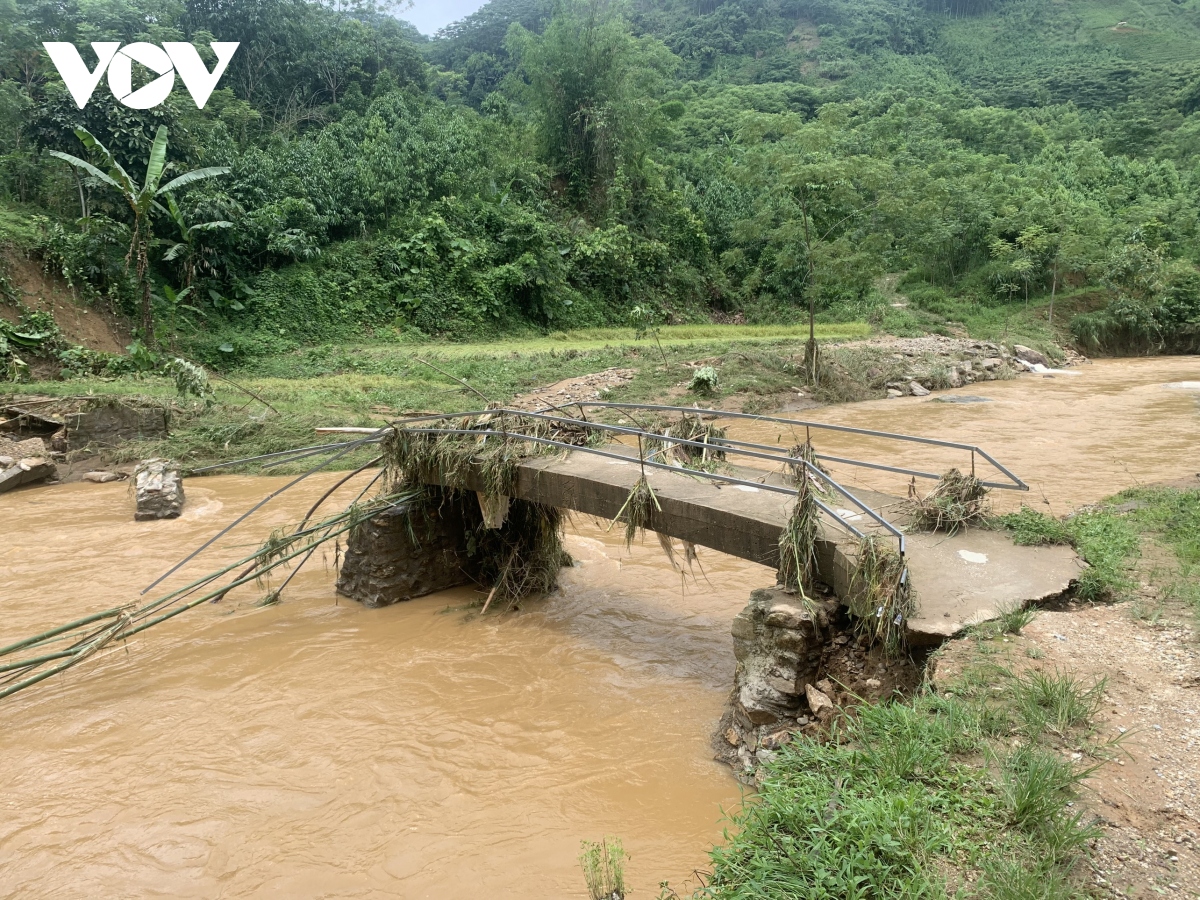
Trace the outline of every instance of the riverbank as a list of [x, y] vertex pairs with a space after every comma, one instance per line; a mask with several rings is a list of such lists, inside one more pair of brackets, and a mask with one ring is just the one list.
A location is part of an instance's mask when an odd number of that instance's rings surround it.
[[[61, 399], [59, 406], [49, 403], [41, 411], [51, 415], [77, 409], [83, 402], [110, 402], [130, 407], [160, 407], [170, 414], [169, 434], [148, 436], [131, 433], [112, 446], [85, 443], [71, 448], [62, 468], [69, 479], [97, 466], [127, 467], [141, 457], [171, 457], [193, 469], [316, 443], [314, 429], [324, 426], [377, 426], [406, 413], [465, 411], [496, 403], [527, 407], [596, 399], [709, 405], [752, 413], [807, 410], [828, 404], [935, 391], [1011, 377], [1026, 368], [1005, 345], [935, 336], [920, 338], [864, 338], [865, 325], [819, 327], [823, 358], [822, 378], [811, 387], [804, 369], [804, 339], [793, 329], [747, 329], [743, 336], [725, 325], [670, 329], [658, 343], [619, 331], [564, 335], [561, 340], [469, 345], [318, 347], [211, 376], [205, 397], [181, 395], [174, 379], [150, 374], [13, 384], [1, 401], [20, 407], [22, 402]], [[334, 464], [348, 469], [364, 461], [350, 454]], [[716, 380], [695, 378], [701, 369], [710, 369]], [[233, 471], [258, 471], [252, 464]]]
[[1200, 650], [1196, 629], [1200, 608], [1200, 481], [1200, 476], [1122, 493], [1054, 527], [1045, 519], [1036, 531], [1025, 514], [1007, 521], [1029, 541], [1070, 538], [1094, 564], [1091, 602], [1070, 594], [1048, 610], [1016, 610], [940, 648], [930, 661], [925, 684], [910, 700], [842, 709], [825, 740], [799, 736], [774, 751], [775, 759], [759, 770], [759, 796], [731, 819], [731, 837], [713, 853], [713, 869], [704, 898], [790, 896], [788, 890], [816, 891], [819, 896], [1042, 898], [1200, 896], [1200, 786], [1194, 764], [1199, 735], [1195, 692], [1200, 683]]

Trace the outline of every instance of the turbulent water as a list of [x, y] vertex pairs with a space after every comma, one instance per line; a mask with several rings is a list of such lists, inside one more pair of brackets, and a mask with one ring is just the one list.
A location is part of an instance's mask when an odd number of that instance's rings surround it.
[[[772, 582], [768, 569], [702, 550], [703, 573], [683, 584], [653, 541], [628, 553], [604, 524], [577, 517], [567, 538], [578, 565], [565, 573], [561, 592], [511, 614], [481, 618], [459, 608], [477, 596], [465, 589], [374, 611], [333, 595], [332, 572], [318, 565], [295, 578], [280, 605], [255, 609], [256, 590], [198, 609], [0, 705], [0, 897], [584, 897], [577, 861], [580, 840], [618, 834], [631, 855], [629, 879], [635, 897], [653, 897], [662, 879], [677, 885], [706, 861], [706, 850], [721, 837], [722, 809], [737, 808], [740, 789], [706, 745], [733, 678], [728, 624], [752, 588]], [[1131, 485], [1195, 473], [1200, 442], [1200, 391], [1162, 387], [1199, 378], [1195, 358], [1095, 363], [1074, 375], [983, 384], [954, 393], [989, 397], [990, 403], [948, 404], [929, 398], [867, 403], [805, 412], [812, 419], [978, 443], [1032, 484], [1032, 494], [998, 496], [997, 503], [1029, 501], [1058, 513]], [[217, 477], [189, 481], [187, 514], [177, 521], [134, 523], [125, 486], [82, 484], [26, 489], [0, 497], [6, 539], [0, 554], [0, 644], [135, 597], [139, 589], [282, 481], [275, 478]], [[336, 477], [328, 475], [283, 496], [187, 571], [198, 574], [245, 553], [272, 528], [296, 520]], [[904, 446], [895, 464], [936, 470], [965, 459]], [[847, 456], [879, 451], [857, 439], [814, 432], [817, 449]], [[734, 430], [757, 441], [794, 440], [774, 426], [750, 424]], [[897, 477], [849, 473], [845, 481], [897, 490]]]

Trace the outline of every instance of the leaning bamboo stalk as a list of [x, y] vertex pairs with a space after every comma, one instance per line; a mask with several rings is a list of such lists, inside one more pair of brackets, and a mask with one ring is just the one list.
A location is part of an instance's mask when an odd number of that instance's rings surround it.
[[0, 665], [0, 672], [5, 672], [15, 670], [35, 667], [49, 661], [75, 655], [76, 651], [71, 649], [22, 660], [16, 662]]
[[91, 615], [23, 640], [0, 649], [0, 656], [4, 656], [21, 649], [25, 649], [48, 640], [71, 630], [76, 629], [100, 620], [117, 616], [132, 605], [127, 605]]
[[19, 691], [38, 683], [83, 661], [95, 653], [113, 639], [123, 625], [128, 624], [129, 618], [127, 614], [121, 616], [116, 623], [68, 659], [54, 667], [15, 684], [0, 691], [1, 700]]

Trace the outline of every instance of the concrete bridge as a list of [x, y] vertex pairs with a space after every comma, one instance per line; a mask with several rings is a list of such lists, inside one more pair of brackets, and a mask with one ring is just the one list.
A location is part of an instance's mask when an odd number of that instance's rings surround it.
[[[899, 498], [868, 491], [848, 491], [830, 479], [840, 490], [836, 504], [822, 503], [817, 552], [819, 578], [845, 601], [852, 602], [848, 588], [860, 534], [875, 533], [897, 542], [906, 561], [918, 608], [905, 624], [910, 644], [932, 645], [1000, 612], [1063, 593], [1078, 575], [1082, 565], [1070, 547], [1017, 547], [1000, 531], [967, 527], [954, 534], [906, 534], [904, 504]], [[645, 463], [636, 448], [616, 442], [599, 447], [560, 447], [562, 453], [525, 458], [517, 466], [511, 498], [609, 519], [617, 518], [644, 471], [660, 508], [653, 510], [647, 528], [662, 534], [763, 565], [762, 587], [771, 587], [779, 560], [779, 540], [795, 502], [796, 488], [779, 472], [748, 466], [722, 465], [720, 474], [709, 474], [653, 460]], [[375, 517], [351, 542], [339, 582], [341, 592], [372, 605], [384, 605], [470, 582], [470, 572], [465, 568], [464, 523], [447, 510], [425, 523], [422, 537], [416, 537], [406, 511], [398, 508]], [[513, 433], [494, 424], [502, 413], [527, 417], [529, 413], [493, 410], [481, 412], [493, 427], [456, 428], [446, 417], [427, 417], [402, 424], [421, 433], [508, 438]], [[712, 444], [679, 439], [681, 445], [709, 446], [753, 462], [798, 463], [783, 449], [722, 439]], [[486, 479], [477, 466], [456, 478], [456, 486], [487, 495]], [[644, 430], [585, 422], [613, 437], [649, 436]], [[982, 455], [1011, 481], [991, 484], [1002, 487], [1024, 485], [978, 448], [963, 448]], [[841, 462], [905, 472], [882, 463], [837, 459]], [[964, 446], [903, 435], [884, 435], [900, 440], [915, 440], [953, 447]], [[554, 421], [582, 422], [583, 410], [578, 417], [545, 416]], [[780, 420], [819, 429], [829, 425]], [[648, 407], [696, 414], [695, 409]], [[717, 411], [698, 411], [724, 417], [739, 415]], [[426, 479], [437, 484], [442, 479], [431, 471]]]

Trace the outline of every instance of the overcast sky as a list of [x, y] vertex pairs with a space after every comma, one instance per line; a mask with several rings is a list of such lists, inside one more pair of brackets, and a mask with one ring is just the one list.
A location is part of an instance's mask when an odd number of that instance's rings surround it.
[[450, 23], [463, 18], [480, 8], [487, 0], [414, 0], [412, 7], [397, 13], [398, 17], [406, 20], [415, 26], [418, 30], [427, 35], [432, 35], [439, 29]]

